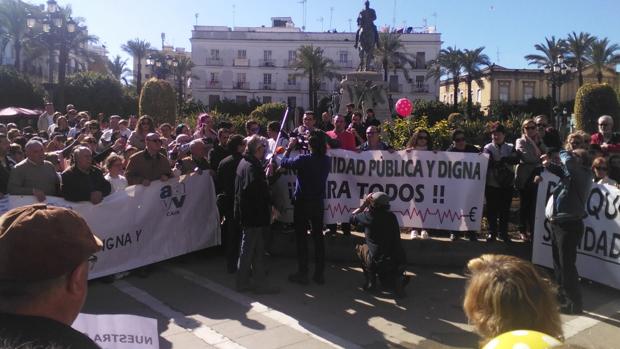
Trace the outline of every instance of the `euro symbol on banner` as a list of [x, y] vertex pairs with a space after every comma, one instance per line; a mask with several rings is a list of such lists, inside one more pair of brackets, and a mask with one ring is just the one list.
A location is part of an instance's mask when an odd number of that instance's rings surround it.
[[471, 222], [475, 222], [475, 217], [477, 209], [477, 207], [472, 207], [469, 212], [469, 214], [464, 216], [465, 217], [469, 217], [469, 218]]

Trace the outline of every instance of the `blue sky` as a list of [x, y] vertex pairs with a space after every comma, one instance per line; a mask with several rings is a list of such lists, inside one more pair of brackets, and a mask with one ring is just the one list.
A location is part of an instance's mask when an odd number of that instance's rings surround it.
[[[523, 55], [534, 52], [533, 45], [543, 41], [546, 36], [564, 37], [571, 31], [585, 31], [601, 37], [607, 37], [614, 43], [620, 43], [620, 0], [590, 0], [586, 1], [564, 0], [404, 0], [373, 0], [370, 5], [378, 12], [377, 25], [404, 25], [418, 27], [426, 20], [429, 25], [436, 25], [442, 35], [443, 47], [455, 45], [459, 48], [486, 47], [485, 53], [496, 63], [511, 68], [528, 67]], [[166, 32], [166, 43], [191, 49], [189, 40], [197, 12], [199, 25], [232, 25], [243, 26], [270, 25], [270, 18], [274, 16], [291, 16], [297, 26], [301, 27], [303, 21], [301, 0], [173, 0], [77, 0], [69, 1], [57, 0], [60, 5], [72, 4], [74, 14], [85, 19], [91, 33], [98, 36], [110, 51], [110, 55], [123, 54], [119, 46], [128, 40], [137, 37], [150, 41], [153, 46], [161, 47], [161, 32]], [[331, 16], [332, 26], [339, 31], [349, 31], [349, 18], [354, 28], [356, 15], [363, 6], [363, 0], [307, 0], [306, 31], [318, 31], [329, 29]]]

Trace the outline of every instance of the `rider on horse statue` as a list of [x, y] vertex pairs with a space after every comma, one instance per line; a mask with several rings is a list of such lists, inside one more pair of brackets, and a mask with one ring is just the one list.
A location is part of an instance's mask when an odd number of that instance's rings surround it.
[[358, 16], [357, 21], [358, 29], [356, 35], [355, 43], [354, 47], [358, 48], [360, 36], [361, 30], [370, 31], [374, 34], [375, 44], [378, 44], [379, 40], [377, 28], [374, 22], [377, 18], [376, 13], [374, 9], [370, 8], [370, 2], [367, 0], [365, 2], [365, 8], [361, 10]]

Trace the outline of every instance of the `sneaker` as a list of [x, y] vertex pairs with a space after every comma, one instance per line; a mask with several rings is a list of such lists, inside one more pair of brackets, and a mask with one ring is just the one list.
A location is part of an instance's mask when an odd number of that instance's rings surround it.
[[309, 280], [307, 274], [303, 274], [298, 272], [299, 273], [295, 273], [288, 276], [288, 281], [294, 283], [300, 284], [303, 285], [307, 285], [309, 284]]
[[453, 233], [451, 233], [450, 236], [450, 240], [454, 242], [455, 241], [459, 240], [459, 238], [457, 234]]
[[411, 238], [412, 240], [417, 239], [419, 238], [419, 234], [417, 230], [412, 230], [410, 234], [411, 234]]
[[427, 231], [426, 230], [422, 230], [421, 233], [421, 238], [424, 239], [429, 239], [429, 235]]
[[496, 240], [496, 238], [494, 234], [489, 233], [487, 236], [486, 240], [488, 243], [495, 242]]

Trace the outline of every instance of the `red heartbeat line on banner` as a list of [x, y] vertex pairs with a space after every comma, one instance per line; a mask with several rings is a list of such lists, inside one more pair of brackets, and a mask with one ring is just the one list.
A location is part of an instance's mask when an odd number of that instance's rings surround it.
[[[425, 222], [428, 216], [437, 216], [441, 224], [448, 218], [451, 222], [462, 220], [463, 217], [469, 217], [471, 215], [457, 212], [453, 212], [450, 208], [446, 211], [438, 209], [432, 210], [428, 208], [424, 210], [420, 210], [413, 208], [412, 210], [408, 209], [403, 211], [399, 210], [393, 210], [392, 212], [401, 214], [401, 216], [408, 216], [411, 220], [414, 216], [418, 216], [422, 222]], [[352, 212], [355, 208], [351, 209], [346, 205], [342, 205], [339, 203], [332, 207], [331, 204], [328, 204], [324, 211], [328, 211], [332, 218], [337, 213], [341, 214], [346, 213]]]

